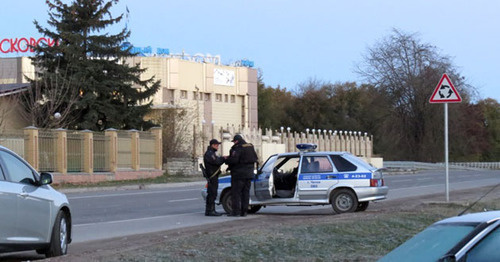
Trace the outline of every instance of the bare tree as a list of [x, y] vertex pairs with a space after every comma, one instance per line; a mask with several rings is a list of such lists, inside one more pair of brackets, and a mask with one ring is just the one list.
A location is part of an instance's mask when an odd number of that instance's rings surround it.
[[5, 128], [4, 125], [5, 122], [7, 117], [8, 112], [7, 111], [10, 107], [5, 106], [2, 104], [8, 104], [4, 101], [8, 98], [6, 97], [0, 97], [0, 131]]
[[77, 119], [78, 115], [75, 110], [79, 110], [73, 106], [79, 100], [79, 90], [75, 89], [72, 82], [66, 78], [66, 71], [58, 70], [58, 74], [43, 75], [42, 78], [31, 81], [31, 87], [26, 91], [19, 95], [19, 99], [23, 105], [25, 110], [21, 112], [22, 117], [34, 126], [42, 128], [70, 128], [70, 125]]
[[0, 135], [5, 129], [9, 128], [6, 125], [7, 120], [13, 110], [12, 103], [13, 105], [13, 95], [7, 95], [5, 96], [0, 96]]
[[470, 101], [470, 97], [474, 90], [466, 83], [464, 78], [459, 74], [448, 56], [441, 55], [436, 47], [422, 42], [416, 34], [410, 34], [394, 29], [393, 33], [372, 47], [368, 49], [363, 62], [356, 70], [368, 83], [372, 85], [385, 97], [388, 104], [389, 110], [380, 127], [378, 141], [382, 151], [386, 152], [389, 159], [431, 161], [440, 160], [442, 155], [442, 112], [440, 107], [428, 103], [429, 98], [443, 73], [448, 73], [453, 80], [454, 84], [462, 95], [466, 103]]
[[196, 119], [196, 114], [193, 109], [188, 109], [190, 108], [173, 106], [168, 108], [156, 109], [154, 110], [152, 119], [154, 123], [162, 126], [163, 152], [163, 162], [166, 162], [167, 158], [174, 157], [191, 157], [191, 153], [193, 150], [193, 136], [198, 134], [194, 134], [193, 125]]
[[21, 93], [26, 91], [26, 84], [21, 86], [13, 86], [13, 89], [9, 90], [0, 95], [0, 133], [18, 133], [20, 128], [23, 128], [30, 124], [25, 121], [19, 120], [19, 115], [24, 110], [22, 106], [19, 102], [19, 97]]

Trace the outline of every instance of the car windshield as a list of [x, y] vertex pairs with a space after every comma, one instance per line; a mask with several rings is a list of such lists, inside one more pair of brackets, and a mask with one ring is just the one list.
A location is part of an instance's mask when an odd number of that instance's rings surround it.
[[429, 227], [401, 245], [379, 260], [379, 262], [396, 261], [437, 261], [451, 249], [463, 238], [475, 228], [475, 225], [467, 224], [437, 224]]

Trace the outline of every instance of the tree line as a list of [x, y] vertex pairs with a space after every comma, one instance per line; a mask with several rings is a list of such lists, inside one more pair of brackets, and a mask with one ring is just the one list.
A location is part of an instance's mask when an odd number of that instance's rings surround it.
[[363, 83], [349, 82], [333, 83], [312, 79], [298, 85], [297, 89], [292, 91], [285, 88], [266, 86], [260, 73], [258, 81], [258, 99], [259, 125], [272, 128], [289, 127], [297, 131], [303, 131], [307, 128], [338, 130], [347, 130], [369, 132], [374, 138], [374, 153], [382, 156], [387, 160], [405, 160], [431, 162], [442, 162], [444, 157], [444, 110], [442, 104], [430, 104], [429, 100], [443, 73], [447, 73], [463, 99], [462, 103], [449, 104], [449, 139], [450, 161], [499, 161], [500, 151], [500, 103], [492, 98], [476, 99], [477, 93], [474, 87], [467, 83], [465, 76], [460, 74], [449, 57], [441, 54], [435, 46], [423, 42], [417, 35], [394, 30], [392, 33], [367, 50], [362, 62], [357, 66], [356, 71], [363, 79]]

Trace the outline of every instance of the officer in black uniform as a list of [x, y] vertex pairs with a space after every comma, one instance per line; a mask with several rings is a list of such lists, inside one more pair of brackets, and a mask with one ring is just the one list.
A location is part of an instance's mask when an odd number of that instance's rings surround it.
[[241, 135], [235, 135], [232, 141], [234, 144], [230, 150], [230, 154], [226, 160], [226, 163], [229, 167], [231, 174], [231, 185], [232, 207], [232, 212], [227, 216], [246, 216], [248, 211], [251, 181], [254, 175], [254, 166], [258, 159], [254, 148], [252, 144], [246, 142]]
[[208, 182], [206, 203], [205, 216], [221, 216], [222, 214], [215, 211], [215, 200], [217, 196], [218, 184], [218, 179], [220, 172], [221, 174], [220, 168], [224, 161], [224, 157], [217, 156], [216, 153], [221, 143], [217, 139], [212, 139], [209, 143], [207, 150], [204, 155], [204, 163]]

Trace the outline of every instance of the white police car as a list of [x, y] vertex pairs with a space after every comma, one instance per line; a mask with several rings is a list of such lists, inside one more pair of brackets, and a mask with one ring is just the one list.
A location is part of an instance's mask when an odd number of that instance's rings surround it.
[[[251, 184], [249, 213], [255, 213], [263, 207], [275, 205], [301, 206], [324, 205], [331, 204], [335, 213], [341, 213], [367, 210], [370, 201], [385, 199], [388, 192], [388, 187], [384, 185], [382, 172], [353, 155], [347, 152], [314, 152], [317, 146], [313, 144], [297, 144], [298, 152], [276, 154], [269, 157], [264, 164], [257, 172]], [[216, 204], [222, 204], [226, 213], [231, 213], [231, 176], [220, 177]], [[202, 191], [202, 196], [206, 199], [206, 189]]]

